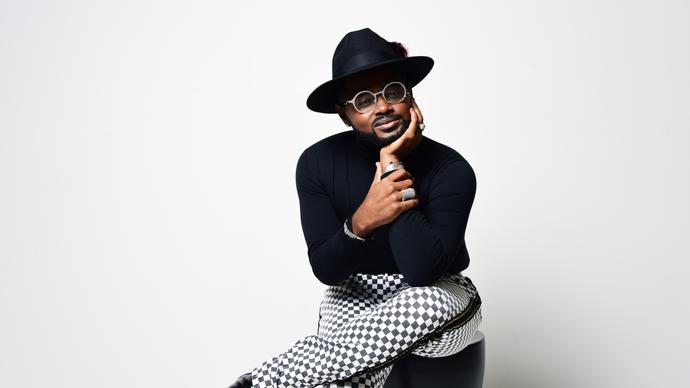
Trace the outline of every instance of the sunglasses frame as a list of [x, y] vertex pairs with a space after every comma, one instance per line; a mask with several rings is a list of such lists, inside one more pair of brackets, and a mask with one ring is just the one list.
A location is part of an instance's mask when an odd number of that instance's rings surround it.
[[[390, 104], [394, 104], [399, 103], [405, 100], [409, 94], [407, 88], [403, 82], [397, 81], [392, 81], [387, 84], [383, 87], [381, 91], [375, 93], [368, 90], [363, 90], [359, 92], [351, 99], [344, 102], [343, 107], [350, 103], [356, 111], [362, 114], [370, 113], [374, 109], [370, 109], [365, 111], [359, 111], [354, 103], [354, 101], [360, 94], [365, 93], [369, 93], [374, 95], [374, 102], [370, 106], [375, 107], [378, 101], [378, 95], [382, 95], [385, 101]], [[388, 101], [383, 94], [387, 87], [393, 84], [400, 84], [405, 92], [403, 96], [399, 101], [393, 102]]]

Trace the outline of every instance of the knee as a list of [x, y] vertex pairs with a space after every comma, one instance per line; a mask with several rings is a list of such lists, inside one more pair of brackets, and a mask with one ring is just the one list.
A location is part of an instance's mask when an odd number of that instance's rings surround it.
[[400, 295], [405, 302], [406, 303], [424, 309], [433, 309], [435, 312], [444, 314], [449, 313], [452, 302], [451, 298], [446, 290], [436, 286], [422, 286], [420, 287], [410, 287], [402, 291]]

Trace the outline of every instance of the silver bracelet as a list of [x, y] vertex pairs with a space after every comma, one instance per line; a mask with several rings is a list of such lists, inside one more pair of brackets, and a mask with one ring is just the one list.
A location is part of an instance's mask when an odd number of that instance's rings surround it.
[[389, 171], [394, 171], [401, 168], [404, 168], [404, 164], [402, 161], [395, 163], [397, 162], [390, 161], [388, 165], [381, 171], [382, 175], [388, 172]]
[[351, 238], [356, 239], [362, 241], [372, 240], [373, 238], [373, 236], [369, 238], [365, 239], [358, 236], [351, 231], [349, 229], [347, 225], [349, 219], [346, 219], [343, 225], [343, 227], [345, 234]]

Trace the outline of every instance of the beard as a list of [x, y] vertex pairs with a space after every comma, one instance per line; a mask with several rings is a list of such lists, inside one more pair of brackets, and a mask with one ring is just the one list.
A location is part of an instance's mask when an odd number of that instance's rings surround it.
[[380, 149], [391, 144], [403, 135], [411, 123], [403, 118], [403, 125], [395, 132], [393, 134], [383, 138], [378, 137], [376, 133], [372, 127], [366, 132], [361, 131], [354, 128], [353, 129], [356, 138], [363, 143], [372, 148]]

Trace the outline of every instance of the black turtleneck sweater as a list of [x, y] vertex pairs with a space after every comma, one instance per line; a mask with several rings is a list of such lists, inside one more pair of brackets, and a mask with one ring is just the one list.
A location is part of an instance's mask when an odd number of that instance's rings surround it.
[[337, 285], [352, 273], [400, 273], [411, 286], [432, 285], [443, 273], [460, 271], [469, 267], [469, 257], [464, 238], [465, 230], [476, 190], [476, 179], [473, 169], [460, 153], [449, 147], [424, 136], [417, 148], [403, 160], [405, 167], [415, 180], [415, 190], [420, 204], [400, 214], [391, 223], [374, 228], [372, 240], [360, 241], [347, 236], [343, 229], [344, 220], [352, 216], [367, 195], [376, 170], [375, 162], [379, 160], [379, 149], [364, 141], [351, 129], [325, 138], [308, 147], [299, 157], [295, 175], [300, 207], [301, 222], [311, 266], [314, 274], [325, 285]]

